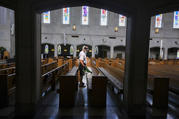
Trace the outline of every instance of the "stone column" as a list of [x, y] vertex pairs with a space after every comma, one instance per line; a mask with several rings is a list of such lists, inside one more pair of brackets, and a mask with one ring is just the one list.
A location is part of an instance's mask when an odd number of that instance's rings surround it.
[[76, 57], [77, 52], [76, 54], [77, 50], [76, 52], [77, 48], [77, 47], [78, 46], [74, 45], [74, 52], [73, 57]]
[[150, 46], [149, 49], [148, 59], [150, 59]]
[[95, 47], [97, 47], [93, 45], [92, 48], [92, 58], [95, 58]]
[[163, 40], [161, 40], [160, 44], [161, 42], [160, 47], [160, 59], [163, 59], [164, 58], [163, 45]]
[[40, 47], [41, 43], [41, 15], [34, 12], [32, 7], [33, 5], [29, 2], [31, 1], [18, 0], [17, 4], [16, 5], [15, 17], [16, 29], [16, 51], [16, 105], [15, 103], [16, 118], [24, 118], [33, 116], [35, 113], [36, 108], [38, 100], [40, 99], [40, 79], [41, 75], [40, 71], [41, 63], [41, 51]]
[[123, 51], [122, 54], [122, 59], [125, 59], [125, 51]]
[[112, 45], [110, 48], [110, 58], [113, 58], [114, 52], [114, 47]]
[[58, 51], [58, 47], [56, 43], [54, 46], [54, 57], [58, 57], [58, 53], [57, 55]]
[[128, 17], [127, 20], [127, 31], [126, 38], [127, 36], [126, 43], [126, 56], [125, 69], [124, 90], [124, 104], [126, 108], [129, 115], [134, 115], [143, 116], [145, 115], [146, 103], [147, 80], [148, 74], [148, 53], [149, 47], [150, 29], [151, 17], [146, 14], [143, 10], [138, 10], [133, 15]]
[[165, 50], [164, 53], [164, 60], [168, 60], [168, 48], [163, 49]]

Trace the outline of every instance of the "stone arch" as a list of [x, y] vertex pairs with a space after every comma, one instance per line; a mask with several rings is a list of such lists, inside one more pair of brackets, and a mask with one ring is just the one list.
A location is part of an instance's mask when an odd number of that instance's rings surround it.
[[[67, 56], [73, 56], [70, 54], [70, 47], [75, 45], [67, 43], [65, 46], [63, 43], [57, 44], [57, 49], [59, 45], [61, 46], [61, 54], [58, 54], [58, 56], [68, 57]], [[58, 50], [58, 49], [57, 50]], [[57, 52], [58, 52], [58, 51]]]
[[123, 45], [118, 45], [114, 47], [114, 58], [126, 59], [125, 58], [125, 51], [126, 47]]
[[98, 54], [95, 55], [96, 58], [100, 57], [101, 58], [110, 58], [110, 45], [107, 45], [103, 44], [101, 45], [97, 45], [98, 49]]
[[[45, 43], [41, 44], [41, 54], [43, 54], [43, 58], [48, 58], [49, 57], [53, 58], [54, 56], [55, 48], [54, 44], [48, 43]], [[49, 53], [47, 55], [45, 52], [45, 46], [48, 45], [49, 51]]]
[[171, 47], [169, 48], [168, 49], [168, 59], [177, 59], [177, 52], [179, 51], [179, 47]]
[[156, 46], [152, 47], [150, 49], [150, 59], [160, 59], [160, 47]]
[[92, 55], [92, 45], [88, 44], [81, 44], [77, 45], [77, 49], [76, 52], [78, 57], [80, 52], [81, 51], [83, 46], [85, 45], [88, 46], [89, 50], [87, 54], [87, 57], [91, 57]]

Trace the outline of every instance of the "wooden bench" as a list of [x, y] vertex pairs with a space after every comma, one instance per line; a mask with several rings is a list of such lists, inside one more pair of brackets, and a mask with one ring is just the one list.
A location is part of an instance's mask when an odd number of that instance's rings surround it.
[[12, 67], [8, 68], [0, 69], [0, 74], [11, 74], [15, 73], [16, 68], [15, 67]]
[[59, 79], [59, 83], [60, 81], [59, 85], [60, 89], [56, 91], [60, 94], [59, 103], [59, 107], [70, 107], [75, 105], [76, 93], [78, 89], [78, 85], [77, 74], [78, 67], [76, 67], [74, 66], [70, 72], [69, 72], [65, 75], [61, 75]]
[[0, 69], [8, 68], [13, 67], [15, 67], [15, 63], [6, 63], [4, 64], [0, 64]]
[[106, 76], [108, 80], [112, 90], [114, 91], [114, 89], [117, 89], [119, 94], [122, 93], [123, 93], [123, 85], [118, 79], [113, 76], [103, 68], [101, 67], [99, 67], [100, 71]]
[[0, 74], [0, 108], [7, 106], [8, 106], [9, 102], [9, 96], [15, 93], [15, 73], [13, 74], [8, 74], [10, 75], [6, 74]]
[[50, 63], [49, 63], [41, 66], [41, 73], [42, 75], [53, 69], [55, 69], [57, 66], [57, 62], [55, 61]]
[[[96, 68], [92, 67], [92, 73], [93, 71], [92, 78], [92, 86], [91, 90], [89, 87], [88, 90], [88, 102], [89, 106], [99, 107], [103, 107], [106, 106], [106, 100], [107, 84], [107, 80], [106, 76], [103, 75], [101, 71]], [[89, 86], [88, 84], [87, 86]]]
[[89, 106], [102, 107], [106, 106], [106, 100], [107, 84], [107, 77], [100, 71], [98, 67], [96, 67], [96, 63], [92, 57], [89, 63], [89, 67], [88, 68], [92, 70], [92, 74], [88, 73], [86, 74], [87, 80], [87, 84], [88, 98], [88, 102]]
[[[115, 67], [111, 66], [105, 62], [102, 61], [98, 63], [98, 67], [101, 72], [107, 77], [110, 88], [111, 88], [115, 93], [117, 89], [117, 94], [118, 92], [119, 94], [123, 93], [123, 85], [124, 71]], [[115, 91], [114, 89], [115, 89], [116, 89]], [[116, 64], [116, 61], [115, 62]]]
[[55, 90], [57, 82], [57, 81], [60, 77], [60, 75], [66, 74], [68, 71], [69, 64], [67, 63], [65, 64], [64, 64], [61, 66], [51, 70], [52, 71], [50, 71], [46, 73], [41, 76], [41, 92], [42, 96], [46, 94], [51, 87], [53, 91], [54, 90]]

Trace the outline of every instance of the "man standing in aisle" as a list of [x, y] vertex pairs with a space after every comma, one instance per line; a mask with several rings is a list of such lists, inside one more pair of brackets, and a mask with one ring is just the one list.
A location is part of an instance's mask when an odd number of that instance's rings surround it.
[[82, 80], [83, 80], [83, 77], [85, 73], [85, 69], [86, 71], [91, 73], [91, 71], [89, 71], [86, 65], [87, 64], [86, 55], [87, 51], [88, 53], [88, 47], [87, 46], [83, 46], [82, 50], [79, 55], [79, 64], [80, 78], [80, 85], [78, 86], [82, 87], [86, 87], [85, 86]]

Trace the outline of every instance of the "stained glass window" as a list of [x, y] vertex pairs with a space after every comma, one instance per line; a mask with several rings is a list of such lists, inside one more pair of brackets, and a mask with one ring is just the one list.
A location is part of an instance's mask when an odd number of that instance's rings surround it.
[[58, 45], [58, 55], [61, 55], [61, 45]]
[[74, 51], [74, 48], [71, 44], [70, 49], [70, 55], [73, 55]]
[[45, 46], [45, 54], [48, 54], [49, 52], [49, 48], [47, 44]]
[[173, 28], [179, 28], [179, 11], [175, 11], [174, 13], [174, 17]]
[[125, 26], [126, 24], [126, 17], [122, 15], [119, 15], [119, 26]]
[[82, 25], [88, 25], [88, 21], [90, 20], [88, 18], [89, 14], [89, 7], [87, 6], [82, 6]]
[[162, 26], [162, 14], [158, 14], [160, 15], [156, 15], [155, 24], [155, 28], [161, 28]]
[[46, 11], [48, 12], [44, 12], [43, 15], [43, 22], [46, 23], [50, 24], [50, 11]]
[[63, 8], [63, 24], [70, 24], [70, 8]]
[[177, 50], [177, 59], [179, 59], [179, 50]]
[[102, 26], [106, 26], [107, 24], [107, 10], [101, 9], [101, 24]]
[[97, 56], [98, 52], [98, 47], [96, 45], [95, 49], [95, 53]]

